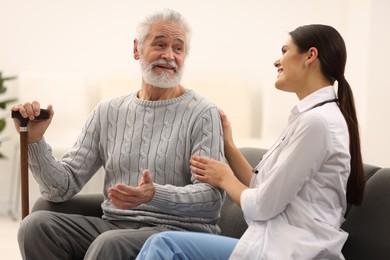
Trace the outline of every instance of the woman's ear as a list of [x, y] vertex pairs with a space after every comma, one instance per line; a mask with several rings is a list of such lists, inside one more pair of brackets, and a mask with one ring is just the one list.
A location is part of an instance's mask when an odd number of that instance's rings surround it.
[[318, 52], [317, 48], [313, 47], [312, 47], [307, 51], [308, 55], [305, 62], [305, 65], [309, 65], [310, 64], [316, 60], [318, 56]]

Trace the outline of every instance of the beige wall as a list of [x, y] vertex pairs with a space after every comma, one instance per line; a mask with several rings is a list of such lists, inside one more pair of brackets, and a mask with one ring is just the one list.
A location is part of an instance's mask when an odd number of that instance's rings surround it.
[[[132, 46], [136, 24], [145, 15], [165, 7], [174, 8], [186, 16], [193, 29], [191, 51], [187, 60], [184, 84], [198, 91], [228, 111], [232, 118], [234, 130], [239, 144], [268, 146], [285, 125], [290, 108], [296, 101], [295, 96], [277, 91], [272, 87], [276, 72], [272, 64], [280, 55], [280, 49], [287, 36], [287, 32], [302, 24], [315, 23], [325, 23], [336, 27], [344, 37], [349, 52], [346, 75], [354, 90], [361, 126], [364, 158], [366, 162], [390, 167], [390, 159], [386, 152], [390, 144], [389, 137], [390, 123], [386, 114], [390, 109], [390, 103], [386, 100], [390, 95], [390, 84], [386, 79], [387, 62], [390, 58], [388, 50], [390, 43], [388, 31], [385, 26], [390, 19], [386, 11], [390, 10], [390, 2], [383, 0], [298, 0], [264, 1], [258, 0], [172, 1], [147, 0], [139, 2], [124, 0], [71, 0], [63, 1], [41, 0], [0, 0], [0, 24], [1, 28], [0, 53], [0, 70], [9, 75], [17, 75], [22, 77], [11, 86], [23, 90], [24, 98], [44, 100], [43, 105], [51, 101], [61, 117], [54, 119], [59, 123], [50, 127], [51, 136], [61, 136], [61, 140], [74, 137], [66, 134], [60, 120], [66, 118], [67, 108], [74, 105], [75, 96], [84, 93], [86, 105], [80, 118], [75, 120], [74, 126], [79, 126], [90, 109], [100, 100], [118, 93], [124, 93], [136, 90], [140, 75], [138, 65], [132, 58]], [[15, 140], [3, 144], [2, 149], [9, 151], [10, 159], [1, 161], [2, 177], [0, 192], [0, 211], [8, 210], [10, 198], [14, 197], [17, 180], [13, 179], [15, 161], [13, 158], [18, 139], [11, 127], [5, 132]], [[59, 82], [49, 84], [51, 91], [31, 92], [32, 83], [21, 80], [34, 74], [55, 75]], [[81, 84], [79, 92], [63, 82], [72, 82], [72, 78]], [[60, 144], [58, 150], [65, 149], [68, 144]], [[99, 186], [88, 190], [99, 190]]]

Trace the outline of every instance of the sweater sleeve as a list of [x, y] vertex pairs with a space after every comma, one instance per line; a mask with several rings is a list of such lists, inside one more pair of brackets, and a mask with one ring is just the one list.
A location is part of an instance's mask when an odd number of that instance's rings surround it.
[[98, 137], [95, 126], [97, 120], [96, 113], [92, 113], [81, 132], [78, 139], [71, 149], [59, 160], [53, 157], [51, 148], [44, 138], [37, 143], [29, 144], [28, 148], [29, 158], [29, 166], [35, 179], [39, 186], [42, 196], [49, 201], [58, 202], [66, 201], [81, 190], [85, 184], [101, 166], [101, 162], [98, 155], [97, 150]]
[[[191, 177], [191, 184], [182, 187], [170, 185], [161, 185], [155, 184], [156, 190], [155, 195], [149, 204], [158, 208], [165, 213], [189, 217], [218, 218], [225, 194], [224, 192], [208, 184], [199, 182], [195, 178]], [[195, 154], [218, 160], [224, 160], [223, 133], [218, 109], [214, 106], [209, 106], [203, 110], [202, 114], [196, 121], [190, 135], [191, 141], [191, 155]], [[189, 161], [186, 165], [189, 167]]]

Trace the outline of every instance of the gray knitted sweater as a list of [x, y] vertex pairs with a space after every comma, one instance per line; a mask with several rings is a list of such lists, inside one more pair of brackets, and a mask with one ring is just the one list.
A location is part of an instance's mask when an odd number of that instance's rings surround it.
[[[58, 161], [52, 155], [51, 149], [44, 139], [29, 146], [29, 166], [40, 187], [42, 196], [48, 200], [56, 202], [66, 201], [79, 192], [91, 177], [103, 166], [105, 171], [104, 187], [103, 191], [105, 200], [102, 204], [103, 218], [110, 219], [136, 221], [168, 226], [174, 229], [219, 233], [217, 223], [224, 196], [223, 192], [207, 184], [199, 182], [192, 177], [189, 167], [190, 156], [195, 154], [224, 161], [222, 128], [217, 107], [191, 90], [187, 90], [183, 95], [173, 99], [157, 101], [146, 101], [138, 99], [136, 93], [126, 96], [118, 97], [100, 104], [96, 107], [87, 120], [78, 139], [69, 152]], [[137, 186], [143, 169], [149, 169], [156, 188], [154, 197], [150, 202], [128, 210], [119, 209], [113, 206], [107, 196], [107, 189], [118, 183]]]

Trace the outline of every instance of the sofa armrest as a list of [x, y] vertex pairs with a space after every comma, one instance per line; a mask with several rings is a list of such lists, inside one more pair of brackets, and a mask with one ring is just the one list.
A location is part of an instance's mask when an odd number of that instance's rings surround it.
[[79, 214], [83, 215], [90, 216], [102, 217], [103, 213], [102, 214], [101, 203], [103, 202], [104, 198], [102, 194], [78, 194], [74, 196], [74, 197], [67, 201], [58, 203], [52, 202], [46, 200], [41, 197], [37, 199], [32, 208], [31, 212], [41, 210], [45, 210], [64, 213], [75, 214]]

